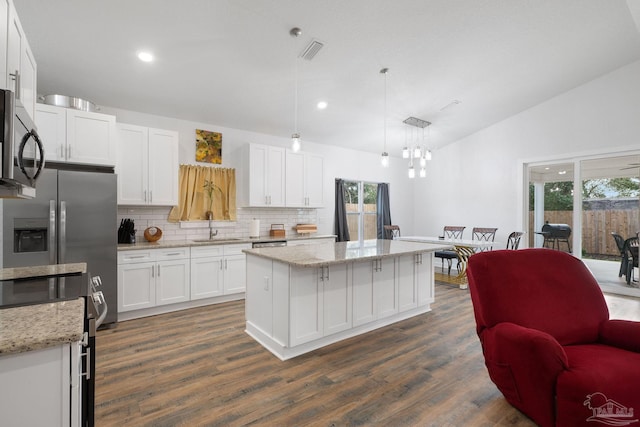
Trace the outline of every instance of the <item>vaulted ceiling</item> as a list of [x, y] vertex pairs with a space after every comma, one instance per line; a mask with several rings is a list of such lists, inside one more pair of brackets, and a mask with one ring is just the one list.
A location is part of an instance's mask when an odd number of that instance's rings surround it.
[[[107, 106], [287, 137], [294, 132], [295, 81], [298, 74], [298, 127], [303, 140], [375, 152], [383, 151], [385, 92], [381, 68], [387, 67], [387, 151], [398, 156], [406, 139], [422, 139], [422, 132], [401, 123], [410, 115], [433, 123], [423, 137], [432, 149], [454, 141], [640, 58], [639, 8], [633, 0], [175, 0], [67, 0], [63, 1], [13, 0], [37, 60], [39, 93], [77, 96]], [[312, 60], [297, 59], [299, 55], [313, 39], [325, 44]], [[150, 50], [157, 58], [151, 63], [142, 63], [135, 55], [141, 50]], [[288, 32], [294, 27], [302, 28], [302, 36], [292, 38]], [[315, 108], [320, 99], [329, 103], [325, 111]]]

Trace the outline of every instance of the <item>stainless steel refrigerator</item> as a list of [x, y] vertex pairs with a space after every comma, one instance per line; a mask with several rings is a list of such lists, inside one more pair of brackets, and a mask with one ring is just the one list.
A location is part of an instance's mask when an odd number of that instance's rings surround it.
[[44, 169], [36, 182], [36, 198], [29, 200], [3, 199], [3, 268], [64, 263], [87, 262], [87, 270], [92, 276], [99, 275], [102, 280], [102, 290], [107, 303], [108, 313], [103, 325], [117, 323], [117, 195], [116, 174], [109, 172]]

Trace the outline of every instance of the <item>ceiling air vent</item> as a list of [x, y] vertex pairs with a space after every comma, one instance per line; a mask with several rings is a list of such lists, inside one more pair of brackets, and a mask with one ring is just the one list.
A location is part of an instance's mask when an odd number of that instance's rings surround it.
[[308, 60], [312, 60], [324, 45], [323, 43], [316, 40], [312, 40], [310, 43], [303, 51], [300, 55], [301, 58]]

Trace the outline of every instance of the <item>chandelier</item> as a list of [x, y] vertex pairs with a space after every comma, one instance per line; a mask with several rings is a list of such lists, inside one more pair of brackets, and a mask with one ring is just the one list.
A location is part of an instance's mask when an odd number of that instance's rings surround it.
[[[414, 160], [419, 163], [420, 168], [419, 175], [422, 178], [426, 177], [426, 167], [427, 161], [431, 160], [432, 156], [431, 151], [428, 149], [424, 129], [431, 125], [431, 122], [413, 117], [409, 117], [402, 122], [410, 127], [411, 133], [411, 138], [407, 137], [405, 143], [402, 153], [402, 157], [409, 160], [408, 177], [412, 179], [415, 178], [415, 174]], [[419, 134], [421, 129], [421, 139]]]

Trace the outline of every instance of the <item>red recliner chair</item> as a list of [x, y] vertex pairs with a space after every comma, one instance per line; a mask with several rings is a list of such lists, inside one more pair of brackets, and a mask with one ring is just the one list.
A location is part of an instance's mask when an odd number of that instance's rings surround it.
[[547, 249], [527, 249], [516, 251], [503, 250], [477, 253], [469, 258], [467, 272], [477, 329], [489, 375], [508, 402], [542, 426], [619, 425], [640, 426], [640, 322], [611, 320], [603, 295], [594, 277], [582, 262], [568, 253]]

